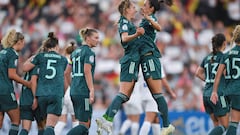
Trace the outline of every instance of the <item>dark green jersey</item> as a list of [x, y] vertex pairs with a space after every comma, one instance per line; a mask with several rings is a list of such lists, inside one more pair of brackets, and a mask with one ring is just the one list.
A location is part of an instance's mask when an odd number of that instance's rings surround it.
[[[145, 31], [144, 35], [141, 36], [141, 43], [140, 54], [143, 55], [149, 52], [153, 52], [157, 57], [161, 57], [160, 53], [155, 43], [156, 38], [156, 34], [157, 32], [153, 27], [149, 21], [144, 18], [143, 18], [140, 24], [140, 27], [143, 27]], [[150, 14], [151, 19], [155, 21], [156, 22], [157, 22], [157, 18], [156, 18], [153, 13], [151, 16]]]
[[[20, 97], [20, 105], [32, 105], [33, 101], [33, 97], [32, 90], [29, 88], [25, 86], [23, 86], [22, 89]], [[38, 73], [38, 68], [36, 65], [34, 68], [25, 74], [24, 79], [25, 80], [29, 81], [31, 80], [31, 76], [33, 75], [37, 75]]]
[[40, 53], [35, 56], [32, 61], [33, 64], [39, 67], [38, 83], [37, 87], [36, 96], [47, 96], [54, 95], [63, 96], [64, 94], [64, 73], [67, 63], [67, 59], [64, 57], [53, 51], [49, 51], [51, 52], [46, 52]]
[[84, 73], [84, 64], [91, 64], [92, 66], [92, 76], [93, 78], [95, 67], [95, 54], [88, 45], [83, 45], [77, 49], [72, 53], [70, 59], [71, 57], [72, 65], [72, 77], [70, 93], [72, 95], [82, 95], [89, 96], [89, 89], [87, 84], [86, 81]]
[[[213, 85], [217, 71], [219, 64], [223, 56], [223, 53], [221, 52], [219, 52], [214, 56], [214, 58], [212, 53], [205, 57], [202, 62], [201, 65], [202, 68], [204, 68], [205, 79], [205, 83], [206, 83], [204, 88], [203, 95], [204, 96], [210, 97], [213, 89]], [[219, 95], [223, 95], [225, 93], [223, 93], [225, 89], [225, 80], [223, 75], [220, 80], [220, 81], [218, 89], [218, 93]], [[212, 60], [213, 57], [213, 62]]]
[[12, 81], [8, 76], [8, 69], [11, 68], [15, 68], [17, 67], [18, 57], [18, 53], [12, 48], [7, 48], [0, 51], [0, 95], [4, 95], [9, 94], [14, 92], [14, 88], [12, 82]]
[[225, 77], [227, 84], [227, 89], [226, 91], [227, 95], [240, 95], [240, 89], [239, 91], [240, 85], [240, 46], [238, 45], [237, 45], [229, 51], [228, 52], [223, 58], [221, 62], [223, 64], [225, 64], [226, 69], [226, 73]]
[[[125, 61], [129, 59], [138, 59], [139, 56], [138, 51], [140, 43], [139, 38], [136, 38], [128, 42], [122, 42], [122, 38], [121, 41], [122, 47], [124, 48], [124, 52], [125, 52], [124, 56], [120, 61], [121, 64], [123, 60], [124, 61]], [[136, 27], [132, 22], [128, 21], [125, 17], [121, 16], [119, 21], [118, 24], [118, 29], [120, 36], [121, 39], [121, 34], [126, 32], [129, 34], [127, 35], [132, 35], [136, 33]]]

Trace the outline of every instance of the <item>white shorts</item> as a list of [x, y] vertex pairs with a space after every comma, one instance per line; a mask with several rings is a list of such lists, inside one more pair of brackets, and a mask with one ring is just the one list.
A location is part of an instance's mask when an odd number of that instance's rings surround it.
[[143, 110], [141, 104], [141, 100], [139, 83], [138, 81], [135, 85], [134, 89], [129, 100], [128, 102], [127, 100], [127, 102], [123, 104], [124, 110], [127, 116], [128, 115], [132, 115], [139, 114], [143, 113]]
[[126, 103], [123, 105], [124, 110], [126, 115], [138, 115], [143, 113], [143, 109], [142, 108], [141, 103], [136, 104]]
[[70, 95], [70, 88], [69, 86], [64, 96], [64, 98], [62, 110], [62, 114], [68, 114], [68, 113], [72, 115], [74, 115], [74, 111], [73, 106]]
[[158, 113], [159, 111], [158, 110], [158, 106], [155, 100], [153, 99], [151, 100], [143, 100], [142, 103], [143, 108], [144, 112], [154, 112]]

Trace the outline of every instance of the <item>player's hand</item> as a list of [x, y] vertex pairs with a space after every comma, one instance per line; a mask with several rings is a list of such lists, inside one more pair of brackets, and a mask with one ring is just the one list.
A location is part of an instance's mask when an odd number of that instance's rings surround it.
[[140, 10], [141, 15], [148, 20], [150, 20], [151, 19], [147, 12], [142, 8]]
[[146, 13], [142, 7], [140, 10], [141, 15], [144, 17], [146, 16]]
[[177, 97], [175, 93], [176, 92], [171, 91], [170, 96], [171, 94], [172, 99], [174, 99], [174, 101]]
[[89, 100], [90, 104], [93, 104], [94, 100], [94, 90], [92, 90], [91, 92], [90, 90], [90, 94], [89, 97], [90, 95]]
[[29, 88], [31, 88], [31, 81], [27, 81], [25, 86]]
[[218, 100], [218, 94], [216, 92], [212, 92], [210, 100], [212, 101], [212, 103], [216, 105]]
[[140, 27], [138, 27], [136, 33], [138, 34], [136, 35], [140, 35], [139, 36], [144, 34], [145, 32], [144, 28]]
[[32, 110], [35, 110], [38, 106], [38, 102], [36, 97], [35, 96], [33, 102], [32, 106]]

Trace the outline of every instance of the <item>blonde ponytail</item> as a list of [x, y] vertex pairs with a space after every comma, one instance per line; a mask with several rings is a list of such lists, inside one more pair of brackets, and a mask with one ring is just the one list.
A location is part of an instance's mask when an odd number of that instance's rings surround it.
[[8, 48], [13, 46], [14, 44], [14, 39], [16, 34], [16, 30], [14, 29], [12, 29], [8, 31], [6, 35], [2, 38], [1, 43], [3, 46], [3, 48]]
[[240, 44], [240, 25], [237, 25], [234, 30], [233, 33], [233, 35], [231, 39], [231, 44], [232, 46], [235, 41], [236, 44]]

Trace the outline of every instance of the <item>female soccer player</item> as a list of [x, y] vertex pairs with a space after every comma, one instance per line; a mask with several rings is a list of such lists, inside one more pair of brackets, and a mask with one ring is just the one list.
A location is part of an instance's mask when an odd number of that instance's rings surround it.
[[[124, 105], [124, 109], [128, 119], [123, 122], [119, 135], [121, 135], [125, 134], [125, 133], [130, 126], [131, 128], [131, 133], [132, 135], [136, 135], [138, 134], [139, 122], [140, 113], [145, 112], [145, 118], [139, 132], [139, 135], [145, 135], [149, 134], [150, 130], [151, 126], [152, 127], [153, 135], [159, 135], [161, 132], [158, 114], [159, 113], [157, 104], [153, 98], [147, 85], [143, 77], [143, 75], [140, 67], [139, 77], [138, 75], [138, 80], [135, 85], [134, 89], [129, 101]], [[176, 97], [175, 93], [173, 92], [168, 83], [164, 72], [162, 67], [162, 69], [161, 74], [163, 78], [162, 80], [164, 79], [166, 80], [162, 81], [164, 87], [169, 93], [174, 100]]]
[[[64, 127], [66, 126], [67, 122], [67, 115], [70, 114], [71, 114], [72, 118], [72, 127], [73, 127], [77, 126], [79, 122], [75, 119], [75, 115], [74, 111], [73, 106], [70, 95], [70, 88], [68, 83], [66, 86], [67, 87], [68, 87], [66, 91], [64, 96], [63, 107], [61, 115], [59, 118], [59, 119], [54, 129], [55, 133], [55, 135], [59, 135], [61, 134]], [[65, 55], [68, 60], [68, 62], [71, 66], [70, 56], [71, 54], [77, 47], [74, 42], [70, 42], [67, 46], [65, 50]]]
[[72, 53], [70, 58], [72, 63], [72, 66], [68, 66], [68, 71], [70, 70], [72, 74], [72, 78], [71, 82], [70, 93], [73, 104], [76, 119], [79, 121], [79, 125], [72, 129], [68, 132], [68, 135], [87, 135], [91, 123], [92, 109], [92, 104], [94, 101], [94, 89], [93, 80], [95, 68], [95, 54], [91, 48], [96, 47], [99, 42], [99, 35], [96, 29], [86, 28], [86, 29], [82, 29], [79, 34], [81, 35], [84, 41], [83, 45], [82, 46], [78, 48]]
[[137, 81], [134, 87], [134, 89], [129, 100], [125, 103], [123, 104], [123, 108], [126, 115], [127, 119], [123, 122], [119, 132], [119, 135], [124, 135], [130, 127], [131, 133], [131, 135], [138, 135], [139, 125], [139, 123], [140, 115], [144, 112], [142, 107], [142, 103], [141, 96], [142, 98], [140, 91], [141, 87], [141, 82], [139, 82], [139, 80], [140, 76], [139, 76]]
[[24, 46], [24, 38], [23, 34], [12, 29], [5, 35], [1, 41], [2, 44], [4, 49], [0, 51], [0, 92], [0, 112], [7, 112], [11, 120], [11, 128], [9, 132], [9, 135], [17, 135], [18, 133], [20, 121], [20, 113], [16, 98], [12, 81], [13, 80], [26, 86], [30, 88], [32, 84], [28, 81], [26, 81], [19, 76], [16, 72], [17, 65], [18, 59], [18, 52], [22, 50]]
[[[145, 80], [150, 91], [158, 106], [158, 110], [161, 114], [161, 116], [163, 123], [163, 128], [161, 134], [163, 135], [167, 135], [170, 133], [174, 132], [175, 128], [174, 126], [170, 124], [168, 114], [168, 107], [164, 97], [163, 98], [162, 91], [162, 78], [161, 71], [162, 65], [161, 67], [160, 59], [161, 55], [155, 43], [156, 33], [156, 31], [160, 31], [162, 27], [158, 23], [156, 18], [154, 14], [155, 14], [156, 11], [160, 10], [160, 4], [165, 1], [151, 0], [145, 0], [144, 5], [141, 11], [143, 12], [141, 12], [144, 17], [140, 23], [140, 27], [143, 27], [145, 31], [144, 35], [142, 36], [140, 40], [142, 41], [140, 46], [140, 51], [141, 59], [140, 61], [141, 67], [143, 71], [144, 80]], [[172, 1], [166, 1], [166, 5], [167, 3]]]
[[[126, 0], [121, 2], [119, 6], [119, 10], [122, 16], [119, 22], [119, 31], [122, 41], [123, 48], [125, 49], [125, 55], [120, 61], [121, 65], [120, 82], [121, 80], [120, 87], [120, 92], [115, 98], [112, 103], [108, 108], [106, 112], [103, 117], [96, 120], [99, 127], [101, 127], [109, 133], [111, 133], [112, 125], [112, 121], [114, 116], [118, 110], [122, 103], [126, 102], [129, 98], [133, 90], [134, 85], [137, 77], [136, 76], [139, 69], [139, 65], [140, 63], [143, 71], [144, 78], [154, 98], [158, 105], [158, 109], [161, 113], [163, 121], [163, 127], [162, 134], [166, 135], [174, 131], [176, 128], [169, 124], [168, 112], [168, 108], [165, 100], [162, 94], [161, 83], [161, 66], [159, 58], [160, 58], [160, 53], [157, 48], [154, 41], [156, 35], [155, 30], [160, 30], [160, 25], [152, 18], [153, 16], [149, 17], [150, 11], [143, 9], [143, 13], [142, 13], [145, 18], [140, 25], [139, 31], [130, 33], [133, 28], [128, 26], [127, 24], [131, 24], [129, 16], [133, 18], [136, 11], [134, 5], [128, 0]], [[132, 41], [126, 40], [129, 42], [124, 41], [126, 35], [132, 37], [136, 38], [136, 40], [130, 40]], [[160, 9], [160, 3], [156, 0], [152, 1], [157, 8]], [[155, 13], [156, 8], [152, 8], [148, 10], [152, 10], [152, 13]], [[127, 42], [129, 48], [124, 46]], [[126, 53], [132, 53], [132, 56]], [[121, 21], [122, 17], [125, 20]], [[140, 59], [136, 58], [140, 57]], [[132, 57], [125, 57], [130, 56]]]
[[221, 77], [223, 73], [225, 75], [226, 85], [225, 90], [227, 98], [230, 100], [230, 105], [231, 109], [230, 118], [231, 118], [228, 129], [226, 135], [236, 135], [237, 131], [238, 124], [240, 119], [240, 93], [239, 89], [240, 85], [239, 81], [240, 77], [240, 25], [237, 25], [234, 30], [233, 32], [232, 43], [235, 42], [236, 46], [229, 51], [226, 55], [224, 55], [218, 68], [213, 87], [213, 91], [211, 97], [211, 101], [215, 104], [217, 104], [219, 100], [221, 101], [222, 99], [218, 97], [218, 91], [221, 87]]
[[119, 92], [113, 100], [111, 104], [108, 108], [103, 117], [97, 118], [96, 120], [98, 127], [98, 131], [96, 132], [101, 132], [101, 128], [102, 129], [106, 130], [109, 134], [112, 134], [112, 122], [115, 115], [123, 103], [129, 100], [129, 98], [133, 90], [135, 82], [137, 79], [139, 67], [139, 61], [140, 59], [138, 51], [138, 37], [144, 33], [144, 29], [142, 28], [136, 28], [132, 22], [131, 21], [135, 16], [136, 12], [135, 5], [131, 2], [128, 0], [123, 0], [120, 4], [118, 8], [119, 12], [120, 12], [121, 16], [118, 22], [118, 28], [120, 35], [122, 46], [124, 48], [125, 52], [124, 56], [121, 58], [120, 62], [121, 66], [120, 81], [120, 90]]
[[[22, 128], [19, 134], [20, 135], [28, 135], [29, 132], [32, 124], [32, 121], [35, 119], [37, 123], [38, 129], [38, 135], [42, 135], [44, 131], [45, 125], [45, 120], [41, 116], [39, 108], [37, 108], [36, 102], [36, 98], [35, 100], [33, 95], [33, 91], [32, 89], [36, 90], [37, 83], [38, 67], [34, 67], [34, 68], [25, 74], [24, 79], [31, 82], [32, 87], [31, 88], [31, 89], [26, 87], [22, 87], [22, 89], [20, 97], [20, 118], [22, 122]], [[42, 52], [46, 52], [48, 50], [46, 50], [42, 47], [40, 47], [38, 51], [38, 53]], [[28, 59], [32, 59], [32, 57]]]
[[53, 32], [50, 32], [47, 39], [43, 42], [43, 47], [47, 49], [48, 51], [37, 54], [31, 61], [31, 62], [28, 61], [24, 63], [24, 71], [28, 71], [32, 69], [36, 66], [38, 66], [39, 70], [37, 85], [37, 87], [36, 91], [32, 88], [33, 92], [34, 100], [38, 99], [37, 100], [40, 111], [44, 118], [46, 118], [46, 127], [44, 131], [44, 135], [50, 134], [54, 134], [54, 128], [58, 120], [58, 116], [62, 115], [61, 114], [62, 108], [62, 100], [64, 93], [64, 72], [66, 68], [67, 64], [67, 59], [63, 56], [61, 56], [58, 52], [59, 48], [58, 43], [58, 39], [55, 37]]
[[217, 70], [219, 66], [221, 58], [224, 56], [223, 51], [225, 50], [226, 46], [226, 40], [224, 35], [222, 34], [216, 34], [212, 39], [212, 52], [206, 56], [203, 60], [201, 64], [198, 68], [195, 75], [203, 81], [205, 81], [205, 86], [203, 92], [203, 101], [206, 112], [207, 113], [209, 114], [212, 120], [215, 127], [209, 134], [210, 135], [218, 135], [223, 134], [228, 126], [228, 118], [229, 106], [226, 100], [225, 99], [225, 81], [224, 76], [221, 76], [221, 85], [218, 90], [219, 100], [215, 105], [210, 101], [210, 97], [213, 89], [213, 85]]

